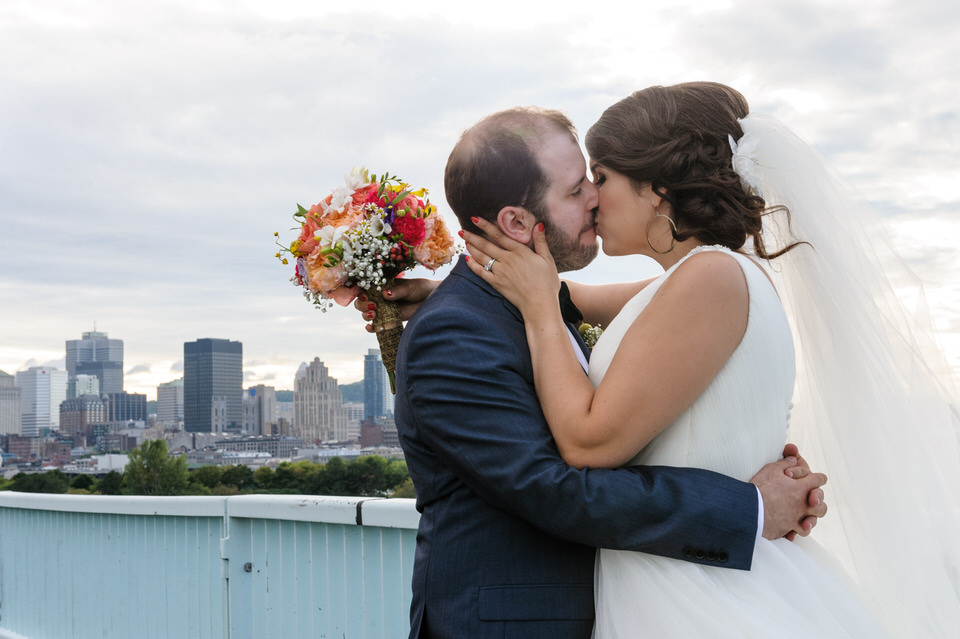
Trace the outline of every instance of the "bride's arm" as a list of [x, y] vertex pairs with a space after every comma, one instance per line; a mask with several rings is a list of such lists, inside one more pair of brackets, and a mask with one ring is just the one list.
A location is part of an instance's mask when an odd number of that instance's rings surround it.
[[568, 286], [572, 300], [583, 314], [583, 320], [592, 325], [606, 328], [627, 302], [656, 278], [641, 281], [605, 284], [587, 284], [565, 280]]
[[[538, 254], [521, 245], [507, 241], [508, 251], [473, 236], [471, 268], [513, 302], [523, 312], [534, 371], [536, 388], [544, 413], [564, 460], [577, 467], [617, 467], [627, 462], [674, 420], [701, 394], [738, 345], [746, 327], [748, 303], [746, 283], [740, 265], [728, 256], [710, 251], [691, 257], [670, 276], [625, 335], [600, 385], [595, 389], [578, 364], [556, 301], [557, 277], [550, 258], [541, 233], [535, 234]], [[498, 259], [492, 272], [486, 272], [481, 265], [494, 256]]]

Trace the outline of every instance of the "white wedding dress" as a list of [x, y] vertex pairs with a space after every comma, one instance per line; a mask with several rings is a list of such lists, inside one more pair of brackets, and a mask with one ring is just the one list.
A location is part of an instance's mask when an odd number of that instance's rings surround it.
[[[886, 636], [870, 611], [869, 598], [858, 590], [839, 563], [810, 537], [795, 541], [759, 539], [750, 572], [712, 567], [635, 552], [598, 550], [596, 573], [596, 639], [635, 637], [731, 638], [804, 636], [814, 638]], [[750, 292], [748, 323], [742, 341], [707, 390], [665, 431], [652, 441], [631, 463], [704, 468], [747, 481], [765, 464], [779, 459], [786, 439], [795, 375], [794, 348], [789, 324], [775, 289], [757, 263], [747, 257], [720, 247], [703, 247], [688, 255], [705, 250], [724, 250], [740, 263]], [[597, 386], [611, 362], [626, 331], [679, 263], [633, 298], [605, 330], [590, 356], [590, 380]]]

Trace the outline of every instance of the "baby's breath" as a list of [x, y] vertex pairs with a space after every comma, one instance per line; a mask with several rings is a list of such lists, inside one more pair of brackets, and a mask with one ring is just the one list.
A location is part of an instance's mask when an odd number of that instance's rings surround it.
[[365, 290], [382, 290], [389, 278], [384, 269], [393, 265], [384, 258], [396, 244], [384, 234], [383, 211], [379, 209], [370, 219], [366, 219], [345, 233], [345, 240], [350, 246], [350, 258], [343, 261], [344, 270], [354, 284]]

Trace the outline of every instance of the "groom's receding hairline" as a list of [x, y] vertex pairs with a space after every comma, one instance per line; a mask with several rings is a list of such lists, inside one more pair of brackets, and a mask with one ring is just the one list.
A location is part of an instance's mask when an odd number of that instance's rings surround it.
[[523, 140], [532, 149], [538, 147], [552, 132], [563, 132], [569, 135], [573, 141], [577, 141], [576, 130], [571, 122], [562, 112], [533, 106], [515, 107], [490, 114], [465, 131], [461, 138], [461, 142], [471, 149], [476, 145], [494, 139], [500, 135], [509, 135]]

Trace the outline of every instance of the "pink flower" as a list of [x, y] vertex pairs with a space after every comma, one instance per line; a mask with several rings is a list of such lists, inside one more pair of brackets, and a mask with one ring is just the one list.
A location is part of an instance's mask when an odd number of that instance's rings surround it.
[[320, 226], [312, 212], [306, 218], [303, 224], [300, 235], [291, 248], [291, 252], [296, 256], [301, 257], [310, 255], [315, 249], [318, 243], [314, 236]]
[[353, 195], [353, 205], [359, 208], [364, 204], [376, 202], [376, 195], [378, 188], [378, 184], [368, 184], [356, 190]]
[[353, 300], [357, 297], [359, 290], [357, 287], [349, 287], [341, 286], [331, 292], [329, 296], [332, 300], [342, 306], [346, 306], [353, 302]]

